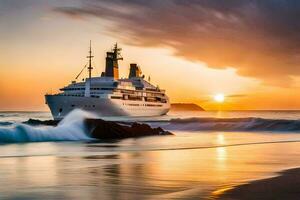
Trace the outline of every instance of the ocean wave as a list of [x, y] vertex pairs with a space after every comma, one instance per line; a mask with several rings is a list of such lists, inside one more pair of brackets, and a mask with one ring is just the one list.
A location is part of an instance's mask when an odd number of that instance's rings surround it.
[[[260, 131], [283, 132], [300, 132], [300, 120], [274, 119], [255, 118], [251, 117], [247, 118], [195, 118], [178, 118], [167, 120], [145, 121], [139, 121], [150, 124], [153, 127], [160, 127], [166, 130], [173, 131]], [[79, 110], [75, 110], [68, 115], [56, 126], [32, 126], [27, 124], [19, 123], [17, 124], [9, 122], [0, 122], [0, 143], [36, 142], [55, 141], [76, 141], [93, 140], [89, 135], [84, 124], [84, 119], [89, 118], [95, 118], [98, 116], [94, 116], [90, 113]]]
[[91, 140], [84, 126], [84, 119], [91, 116], [90, 114], [79, 110], [75, 110], [67, 116], [56, 127], [42, 126], [34, 127], [29, 125], [23, 124], [16, 124], [12, 127], [8, 127], [0, 128], [0, 143], [8, 143], [29, 142], [35, 142], [58, 141], [72, 141], [87, 140]]
[[300, 120], [273, 119], [255, 118], [249, 117], [251, 118], [188, 118], [184, 119], [178, 118], [167, 121], [157, 122], [152, 125], [159, 126], [165, 129], [170, 130], [193, 131], [267, 131], [290, 132], [300, 132]]
[[11, 122], [0, 122], [0, 126], [8, 126], [14, 124]]

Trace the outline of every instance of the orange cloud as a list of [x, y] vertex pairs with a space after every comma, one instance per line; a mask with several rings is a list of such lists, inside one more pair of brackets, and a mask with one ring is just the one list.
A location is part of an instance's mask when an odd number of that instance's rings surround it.
[[225, 0], [167, 0], [163, 1], [155, 0], [151, 1], [141, 0], [132, 1], [118, 0], [103, 1], [91, 0], [82, 2], [82, 7], [62, 7], [54, 9], [73, 17], [93, 16], [113, 22], [113, 26], [106, 30], [131, 44], [146, 46], [168, 46], [174, 48], [176, 55], [192, 60], [206, 62], [210, 68], [221, 68], [234, 67], [239, 75], [257, 78], [269, 84], [280, 86], [289, 86], [292, 81], [291, 76], [300, 75], [299, 65], [300, 61], [300, 26], [298, 22], [299, 16], [300, 2], [291, 0], [282, 1], [260, 0], [248, 0], [244, 1], [236, 0], [229, 1]]

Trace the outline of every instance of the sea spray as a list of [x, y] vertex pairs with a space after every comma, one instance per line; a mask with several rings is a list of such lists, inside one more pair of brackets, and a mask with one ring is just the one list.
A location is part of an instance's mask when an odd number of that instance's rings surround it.
[[[201, 118], [195, 117], [193, 118], [182, 118], [167, 120], [160, 120], [150, 121], [140, 120], [140, 122], [148, 123], [153, 127], [161, 127], [166, 130], [175, 131], [193, 131], [197, 132], [204, 131], [260, 131], [283, 132], [291, 132], [300, 133], [300, 120], [278, 119], [268, 119], [251, 117], [247, 118]], [[32, 126], [20, 123], [1, 122], [0, 131], [0, 143], [34, 142], [55, 141], [71, 141], [92, 140], [84, 124], [84, 120], [87, 118], [97, 118], [99, 117], [85, 111], [79, 110], [74, 110], [61, 121], [56, 127], [48, 126]]]
[[17, 124], [11, 127], [6, 127], [0, 128], [0, 143], [6, 143], [27, 142], [35, 142], [58, 141], [74, 141], [87, 140], [91, 140], [86, 130], [85, 131], [84, 120], [86, 118], [91, 118], [95, 117], [90, 113], [80, 110], [76, 109], [70, 113], [55, 127], [46, 126], [42, 126], [34, 127], [29, 125], [23, 124]]

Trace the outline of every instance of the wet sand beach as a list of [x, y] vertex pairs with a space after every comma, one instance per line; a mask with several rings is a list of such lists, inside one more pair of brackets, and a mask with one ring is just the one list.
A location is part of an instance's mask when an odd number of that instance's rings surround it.
[[234, 188], [226, 191], [216, 199], [225, 200], [258, 200], [256, 199], [263, 200], [294, 200], [300, 198], [300, 167], [280, 172], [278, 176], [273, 177], [265, 179], [259, 180], [254, 181], [247, 184], [241, 185]]

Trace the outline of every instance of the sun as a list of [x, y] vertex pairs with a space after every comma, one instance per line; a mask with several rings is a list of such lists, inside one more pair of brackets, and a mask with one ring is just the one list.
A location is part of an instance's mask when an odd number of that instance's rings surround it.
[[225, 98], [224, 94], [217, 94], [214, 96], [214, 100], [219, 103], [223, 103], [225, 99]]

